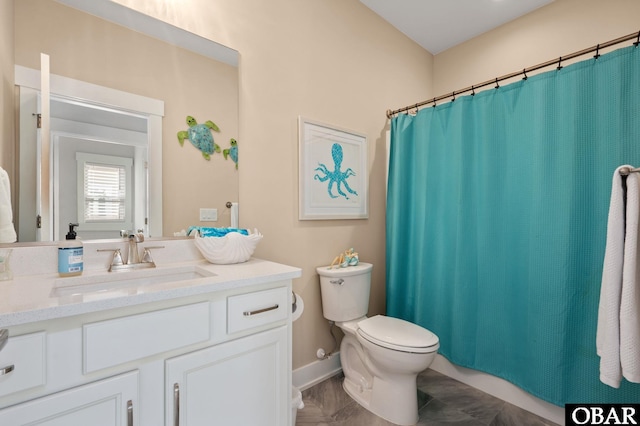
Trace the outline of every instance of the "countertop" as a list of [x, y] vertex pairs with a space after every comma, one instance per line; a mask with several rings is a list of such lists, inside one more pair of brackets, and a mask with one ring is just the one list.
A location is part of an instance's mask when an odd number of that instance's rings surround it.
[[[188, 270], [196, 269], [209, 276], [155, 283], [137, 283], [125, 282], [113, 285], [109, 284], [104, 286], [92, 285], [83, 288], [79, 283], [90, 283], [94, 280], [100, 280], [109, 274], [118, 279], [134, 278], [149, 273], [148, 270], [117, 272], [107, 272], [105, 267], [85, 266], [85, 271], [81, 277], [60, 278], [57, 273], [19, 274], [9, 281], [0, 281], [0, 328], [131, 306], [235, 289], [276, 281], [293, 279], [301, 276], [301, 269], [255, 258], [243, 263], [228, 265], [217, 265], [206, 262], [200, 255], [189, 247], [188, 252], [193, 256], [184, 256], [176, 262], [167, 261], [171, 254], [166, 253], [162, 262], [156, 261], [157, 267], [152, 273], [161, 276], [164, 270], [169, 274], [179, 269]], [[185, 252], [183, 245], [193, 243], [188, 241], [185, 243], [169, 244], [169, 252], [176, 250]]]

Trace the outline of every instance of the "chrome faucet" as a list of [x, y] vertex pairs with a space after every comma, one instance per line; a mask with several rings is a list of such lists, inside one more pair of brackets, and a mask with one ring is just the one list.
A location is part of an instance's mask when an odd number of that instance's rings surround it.
[[145, 247], [141, 258], [138, 249], [138, 243], [144, 242], [144, 235], [140, 229], [138, 232], [120, 230], [120, 235], [127, 240], [129, 244], [126, 263], [123, 261], [121, 249], [98, 249], [98, 251], [109, 251], [113, 253], [113, 256], [109, 268], [109, 272], [146, 268], [153, 268], [156, 266], [151, 256], [151, 249], [164, 248], [164, 246]]
[[138, 250], [137, 243], [140, 243], [144, 242], [144, 237], [142, 233], [134, 233], [125, 231], [121, 231], [121, 236], [127, 235], [129, 246], [127, 260], [127, 264], [131, 265], [140, 263], [140, 260]]

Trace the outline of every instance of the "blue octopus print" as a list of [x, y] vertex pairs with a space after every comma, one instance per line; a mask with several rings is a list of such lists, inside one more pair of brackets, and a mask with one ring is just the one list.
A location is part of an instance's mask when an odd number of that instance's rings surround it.
[[[328, 170], [325, 164], [319, 163], [318, 167], [314, 170], [320, 172], [314, 175], [314, 180], [318, 180], [321, 182], [329, 181], [327, 189], [328, 193], [331, 198], [337, 198], [340, 196], [332, 194], [333, 185], [336, 184], [338, 194], [348, 200], [349, 196], [341, 190], [341, 185], [343, 185], [347, 192], [356, 196], [358, 195], [357, 192], [350, 188], [346, 180], [351, 176], [355, 176], [356, 174], [351, 168], [347, 168], [344, 172], [341, 169], [343, 158], [343, 149], [341, 145], [337, 143], [334, 143], [331, 148], [332, 156], [334, 163], [334, 170], [332, 171]], [[320, 173], [324, 174], [322, 177]]]

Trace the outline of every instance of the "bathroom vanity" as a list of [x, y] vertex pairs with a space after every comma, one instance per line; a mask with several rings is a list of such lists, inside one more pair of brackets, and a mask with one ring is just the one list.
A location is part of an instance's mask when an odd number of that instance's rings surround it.
[[300, 276], [300, 269], [257, 259], [234, 265], [213, 265], [202, 260], [191, 240], [163, 241], [164, 247], [153, 255], [158, 268], [148, 273], [129, 272], [107, 273], [109, 255], [96, 250], [114, 246], [108, 243], [85, 243], [85, 271], [84, 276], [60, 279], [55, 274], [38, 271], [55, 267], [55, 247], [27, 247], [14, 249], [14, 280], [0, 282], [0, 328], [9, 330], [8, 342], [0, 352], [0, 425], [29, 424], [79, 426], [118, 425], [122, 426], [249, 425], [281, 426], [291, 424], [291, 309], [292, 279]]

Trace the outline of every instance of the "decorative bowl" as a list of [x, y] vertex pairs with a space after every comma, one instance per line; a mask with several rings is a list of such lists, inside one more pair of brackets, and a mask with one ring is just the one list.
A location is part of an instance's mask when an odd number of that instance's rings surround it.
[[256, 230], [248, 235], [244, 235], [238, 232], [230, 232], [221, 237], [200, 237], [198, 233], [195, 234], [195, 244], [205, 259], [211, 263], [216, 264], [232, 264], [245, 262], [249, 260], [253, 253], [257, 245], [263, 236]]

